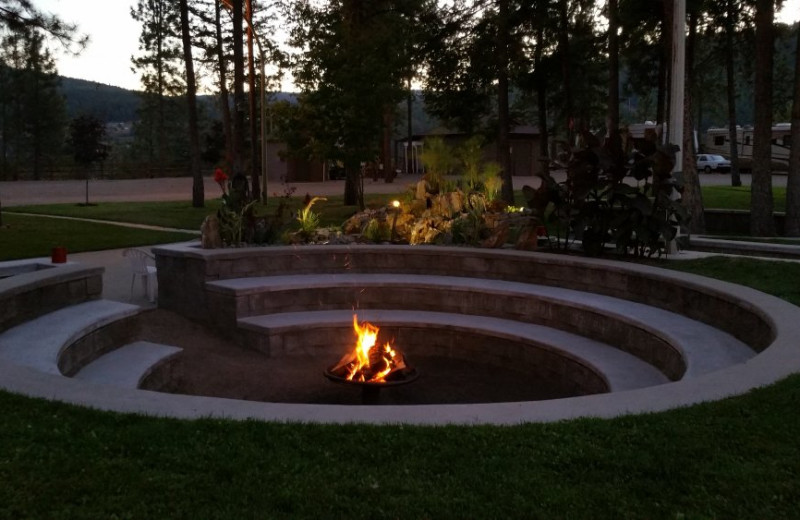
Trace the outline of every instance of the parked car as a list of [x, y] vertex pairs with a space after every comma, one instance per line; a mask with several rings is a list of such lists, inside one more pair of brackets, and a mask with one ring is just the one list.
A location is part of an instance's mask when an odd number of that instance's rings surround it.
[[731, 168], [731, 162], [720, 155], [708, 154], [699, 154], [697, 158], [696, 166], [698, 171], [702, 170], [706, 173], [717, 172], [729, 172]]
[[339, 164], [335, 163], [330, 163], [328, 170], [328, 178], [331, 180], [341, 180], [346, 178], [346, 172], [343, 166]]

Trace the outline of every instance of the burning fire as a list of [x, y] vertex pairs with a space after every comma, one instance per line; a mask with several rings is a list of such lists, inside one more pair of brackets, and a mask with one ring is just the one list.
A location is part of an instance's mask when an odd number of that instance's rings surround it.
[[385, 383], [391, 375], [406, 368], [403, 355], [396, 350], [387, 342], [383, 346], [379, 346], [377, 340], [379, 328], [367, 322], [359, 325], [357, 315], [353, 315], [353, 328], [357, 335], [357, 342], [355, 348], [344, 356], [335, 366], [331, 368], [330, 372], [347, 380], [355, 382]]

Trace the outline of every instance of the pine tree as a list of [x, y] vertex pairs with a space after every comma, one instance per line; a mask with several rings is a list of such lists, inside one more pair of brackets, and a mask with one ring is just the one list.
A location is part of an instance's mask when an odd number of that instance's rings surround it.
[[8, 34], [4, 39], [0, 79], [4, 86], [0, 99], [0, 125], [2, 145], [2, 166], [4, 175], [10, 169], [15, 177], [22, 168], [30, 168], [34, 179], [40, 179], [46, 162], [53, 159], [62, 148], [66, 120], [64, 101], [58, 91], [59, 83], [54, 61], [45, 46], [43, 34], [35, 30], [27, 29], [20, 32]]
[[371, 2], [360, 0], [335, 0], [323, 5], [299, 3], [293, 13], [293, 43], [297, 48], [306, 50], [297, 56], [295, 74], [296, 82], [302, 89], [301, 101], [309, 123], [316, 154], [321, 158], [342, 161], [346, 172], [344, 204], [364, 206], [360, 166], [362, 162], [373, 162], [378, 156], [388, 107], [394, 108], [407, 94], [405, 83], [413, 60], [408, 39], [414, 32], [415, 17], [424, 11], [424, 0], [383, 0]]
[[180, 12], [176, 3], [168, 0], [138, 0], [136, 7], [131, 9], [131, 16], [142, 25], [140, 37], [140, 54], [132, 57], [132, 65], [140, 72], [143, 89], [140, 118], [135, 127], [136, 135], [136, 146], [145, 156], [149, 168], [162, 170], [176, 163], [179, 157], [186, 154], [187, 140], [185, 129], [186, 112], [176, 97], [184, 93], [184, 82], [182, 78], [182, 53], [180, 33]]

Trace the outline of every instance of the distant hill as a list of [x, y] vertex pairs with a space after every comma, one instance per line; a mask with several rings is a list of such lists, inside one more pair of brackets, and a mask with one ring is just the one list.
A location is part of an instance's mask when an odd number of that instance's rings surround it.
[[[65, 99], [68, 117], [72, 118], [85, 114], [92, 115], [107, 123], [129, 123], [138, 119], [137, 112], [141, 102], [139, 92], [96, 82], [61, 76], [61, 92]], [[436, 120], [426, 113], [421, 93], [416, 90], [412, 116], [415, 133], [427, 131], [439, 124]], [[210, 95], [200, 95], [197, 100], [211, 119], [219, 119], [217, 99]], [[396, 138], [405, 137], [406, 129], [405, 121], [406, 115], [405, 101], [398, 106], [398, 116], [396, 132]], [[286, 101], [295, 104], [298, 94], [289, 92], [270, 93], [270, 101]]]
[[[68, 117], [72, 118], [84, 114], [92, 115], [105, 122], [129, 122], [137, 119], [137, 111], [141, 103], [138, 91], [130, 90], [96, 82], [61, 76], [61, 93], [65, 98]], [[210, 95], [199, 95], [198, 100], [212, 118], [218, 118], [216, 99]], [[271, 100], [284, 100], [294, 103], [296, 99], [296, 94], [292, 93], [279, 92], [270, 94]]]
[[136, 112], [140, 104], [140, 100], [137, 92], [118, 87], [90, 81], [65, 77], [61, 77], [61, 90], [66, 102], [67, 116], [71, 118], [81, 115], [92, 115], [105, 122], [115, 122], [132, 121], [136, 119]]

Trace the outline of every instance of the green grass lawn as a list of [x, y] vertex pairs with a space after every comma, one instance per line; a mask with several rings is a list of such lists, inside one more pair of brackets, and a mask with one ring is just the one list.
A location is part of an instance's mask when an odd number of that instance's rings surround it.
[[[218, 209], [220, 200], [207, 201], [205, 208], [195, 208], [186, 202], [163, 202], [99, 203], [93, 206], [82, 206], [74, 204], [55, 204], [7, 208], [5, 212], [21, 212], [86, 218], [143, 224], [173, 228], [198, 230], [204, 218]], [[704, 204], [706, 208], [750, 210], [750, 187], [709, 186], [702, 188]], [[344, 220], [356, 212], [356, 206], [344, 206], [342, 196], [333, 196], [315, 204], [313, 210], [320, 215], [322, 226], [333, 226], [341, 224]], [[367, 194], [365, 198], [365, 206], [372, 208], [387, 204], [395, 198], [403, 199], [406, 194]], [[775, 211], [783, 211], [785, 207], [785, 188], [773, 188]], [[290, 198], [287, 206], [290, 211], [297, 211], [302, 205], [302, 196]], [[267, 213], [273, 213], [282, 197], [272, 197], [268, 200]], [[517, 206], [526, 204], [520, 190], [515, 195]]]
[[[205, 208], [195, 208], [186, 202], [116, 202], [100, 203], [90, 206], [84, 206], [73, 204], [59, 204], [24, 206], [18, 206], [4, 209], [4, 217], [16, 213], [29, 213], [134, 223], [188, 230], [199, 230], [201, 223], [206, 216], [218, 211], [220, 200], [207, 201]], [[342, 196], [334, 196], [318, 202], [313, 206], [313, 211], [320, 215], [322, 226], [339, 225], [358, 210], [355, 206], [344, 206]], [[258, 208], [261, 213], [273, 214], [282, 200], [286, 202], [287, 218], [291, 218], [287, 212], [296, 211], [302, 207], [303, 196], [286, 199], [275, 197], [269, 198], [266, 209]], [[391, 200], [403, 196], [388, 194], [365, 194], [365, 204], [369, 209], [388, 204]]]
[[204, 420], [184, 421], [112, 414], [0, 393], [0, 480], [0, 518], [447, 518], [665, 518], [796, 518], [800, 499], [800, 420], [796, 411], [800, 396], [799, 376], [742, 397], [671, 412], [607, 420], [579, 420], [555, 424], [494, 427], [333, 426]]
[[[729, 186], [707, 186], [702, 188], [703, 203], [705, 208], [722, 209], [750, 210], [750, 186], [735, 187]], [[779, 212], [785, 211], [786, 193], [786, 189], [781, 187], [773, 188], [774, 211]]]
[[106, 202], [88, 206], [73, 204], [56, 204], [12, 207], [5, 210], [6, 214], [17, 212], [52, 215], [141, 224], [188, 230], [198, 230], [205, 216], [217, 210], [219, 206], [219, 201], [206, 201], [206, 208], [195, 208], [185, 201], [181, 202]]
[[3, 213], [3, 226], [0, 230], [0, 261], [37, 257], [50, 257], [52, 247], [61, 246], [66, 247], [69, 253], [130, 247], [190, 240], [194, 236], [184, 233], [145, 230], [112, 225], [41, 217], [25, 216]]
[[[639, 518], [656, 519], [699, 518], [764, 519], [797, 518], [800, 507], [800, 379], [800, 374], [743, 396], [662, 413], [606, 420], [576, 420], [553, 424], [492, 427], [335, 426], [206, 420], [184, 421], [108, 413], [0, 392], [0, 518], [148, 518], [455, 518]], [[800, 264], [717, 257], [693, 261], [659, 261], [654, 264], [749, 285], [800, 305]], [[126, 229], [76, 221], [57, 231], [63, 221], [5, 216], [8, 228], [0, 230], [0, 254], [36, 238], [44, 240], [45, 253], [67, 234], [85, 237], [68, 248], [106, 249], [110, 236]], [[126, 240], [151, 240], [160, 234], [134, 229]]]

